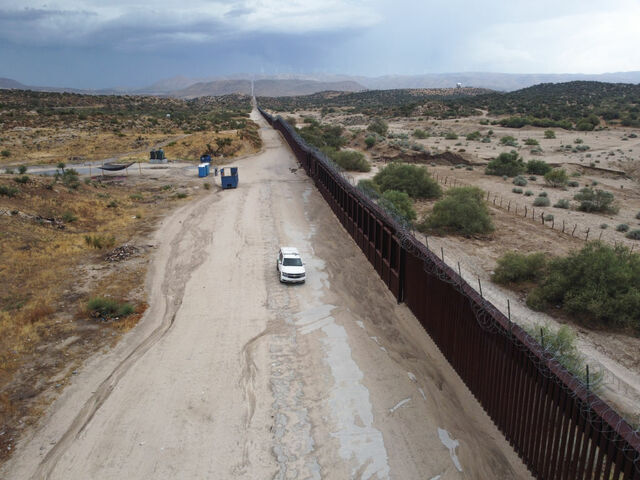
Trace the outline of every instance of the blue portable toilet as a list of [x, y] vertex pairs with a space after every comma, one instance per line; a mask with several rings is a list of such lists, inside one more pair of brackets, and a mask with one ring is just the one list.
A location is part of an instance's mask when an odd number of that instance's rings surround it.
[[198, 167], [198, 175], [200, 178], [207, 177], [208, 175], [208, 171], [207, 164], [200, 164]]
[[238, 174], [238, 167], [225, 167], [221, 169], [220, 168], [221, 182], [222, 189], [237, 188], [239, 179]]
[[201, 163], [210, 163], [211, 161], [211, 156], [207, 154], [203, 155], [200, 158]]

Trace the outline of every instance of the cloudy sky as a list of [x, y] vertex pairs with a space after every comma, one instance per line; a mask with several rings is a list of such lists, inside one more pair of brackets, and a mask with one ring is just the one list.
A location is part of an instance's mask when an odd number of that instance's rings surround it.
[[395, 74], [478, 71], [518, 73], [595, 73], [640, 70], [640, 0], [331, 0], [25, 0], [0, 0], [0, 76], [15, 79], [26, 84], [86, 88], [145, 86], [157, 80], [178, 75], [201, 77], [239, 73], [331, 73], [373, 76]]

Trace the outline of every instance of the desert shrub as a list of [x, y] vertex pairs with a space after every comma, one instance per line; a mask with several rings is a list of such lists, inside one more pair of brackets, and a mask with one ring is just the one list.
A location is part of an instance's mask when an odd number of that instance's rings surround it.
[[367, 136], [365, 139], [365, 144], [367, 148], [371, 148], [375, 145], [376, 141], [376, 138], [373, 136]]
[[574, 143], [577, 144], [583, 144], [584, 142], [585, 141], [581, 138], [576, 138], [575, 140], [574, 138]]
[[581, 250], [573, 252], [566, 257], [553, 259], [549, 264], [548, 270], [540, 284], [528, 295], [527, 304], [537, 310], [543, 310], [551, 306], [559, 306], [572, 315], [579, 321], [592, 320], [605, 325], [640, 327], [640, 255], [632, 253], [624, 246], [610, 246], [600, 242], [589, 242]]
[[544, 221], [553, 221], [554, 219], [554, 215], [552, 214], [545, 214], [543, 218]]
[[539, 193], [538, 196], [541, 197], [546, 197], [548, 196], [547, 192], [543, 191]]
[[406, 193], [413, 198], [439, 198], [442, 194], [441, 188], [424, 167], [402, 163], [391, 163], [378, 172], [374, 178], [374, 182], [379, 186], [381, 193], [390, 190], [396, 190]]
[[524, 195], [527, 196], [532, 196], [533, 194], [534, 193], [530, 190], [528, 190], [524, 192]]
[[133, 200], [139, 201], [144, 200], [144, 196], [142, 194], [138, 193], [135, 193], [130, 195], [130, 199]]
[[594, 212], [617, 213], [618, 209], [614, 204], [614, 197], [612, 193], [601, 190], [595, 190], [586, 186], [585, 188], [581, 189], [579, 193], [574, 196], [574, 200], [580, 202], [578, 210], [586, 212]]
[[525, 172], [525, 165], [522, 159], [515, 150], [510, 152], [503, 152], [496, 158], [491, 160], [485, 169], [485, 173], [489, 175], [507, 176], [512, 177]]
[[56, 180], [60, 178], [64, 186], [71, 189], [77, 189], [80, 185], [79, 176], [78, 172], [74, 169], [70, 168], [70, 169], [63, 170], [63, 174], [56, 173]]
[[118, 206], [118, 205], [117, 201], [113, 200], [112, 200], [106, 204], [107, 208], [117, 208]]
[[452, 132], [448, 132], [447, 134], [446, 132], [445, 139], [448, 140], [454, 140], [458, 139], [458, 135], [456, 133]]
[[544, 175], [550, 171], [551, 171], [551, 166], [546, 162], [542, 160], [529, 160], [526, 164], [526, 170], [528, 174]]
[[501, 137], [500, 142], [502, 145], [516, 147], [517, 145], [517, 140], [512, 136], [505, 136]]
[[415, 129], [412, 134], [415, 138], [420, 139], [425, 139], [429, 137], [428, 133], [426, 131], [419, 129]]
[[537, 146], [539, 145], [539, 141], [535, 139], [531, 138], [526, 138], [524, 144], [530, 146]]
[[5, 185], [0, 185], [0, 196], [6, 196], [11, 198], [16, 196], [19, 192], [19, 189], [13, 186]]
[[520, 186], [525, 186], [528, 184], [527, 180], [523, 176], [519, 175], [514, 178], [512, 183], [515, 185]]
[[640, 240], [640, 229], [635, 229], [626, 233], [625, 237], [634, 240]]
[[394, 215], [400, 217], [405, 220], [410, 222], [415, 220], [417, 217], [411, 199], [408, 194], [394, 190], [387, 190], [382, 195], [379, 201], [379, 205]]
[[94, 297], [89, 300], [87, 304], [87, 308], [91, 316], [95, 317], [112, 318], [128, 316], [134, 312], [134, 308], [131, 304], [124, 302], [119, 302], [115, 300], [101, 297]]
[[636, 219], [640, 219], [640, 212], [638, 212], [635, 217]]
[[625, 224], [620, 224], [616, 226], [616, 231], [622, 232], [626, 232], [629, 231], [629, 225]]
[[84, 235], [85, 242], [89, 247], [97, 249], [111, 248], [115, 243], [115, 238], [112, 234], [111, 236], [105, 235]]
[[64, 171], [64, 170], [66, 166], [67, 165], [63, 162], [59, 162], [57, 165], [57, 168], [61, 170], [63, 173]]
[[479, 131], [475, 131], [466, 135], [466, 140], [471, 141], [475, 141], [480, 139], [481, 137], [481, 135]]
[[357, 187], [364, 193], [369, 197], [376, 199], [380, 196], [380, 190], [376, 183], [372, 180], [368, 179], [363, 179], [358, 182]]
[[494, 227], [484, 200], [485, 193], [477, 187], [456, 187], [445, 192], [445, 197], [434, 205], [432, 212], [425, 220], [420, 227], [423, 231], [437, 231], [443, 233], [455, 233], [465, 235], [485, 234], [493, 231]]
[[15, 177], [14, 176], [14, 181], [21, 184], [25, 184], [29, 182], [30, 180], [30, 178], [26, 175], [21, 175], [23, 176]]
[[601, 225], [600, 223], [600, 228], [602, 229], [606, 229], [608, 228], [608, 224], [604, 223], [602, 223]]
[[13, 174], [14, 172], [14, 170], [10, 167], [5, 167], [4, 172], [5, 170], [5, 174]]
[[203, 185], [204, 189], [206, 190], [210, 190], [211, 188], [211, 184], [207, 182], [206, 181]]
[[183, 192], [178, 192], [174, 194], [174, 197], [178, 199], [183, 199], [187, 197], [188, 195], [187, 193]]
[[27, 171], [28, 167], [24, 165], [22, 165], [18, 167], [18, 172], [19, 174], [24, 175]]
[[62, 216], [62, 220], [67, 223], [71, 223], [77, 220], [77, 216], [72, 213], [73, 212], [67, 211], [65, 212], [64, 212]]
[[356, 171], [367, 172], [371, 170], [371, 167], [369, 163], [361, 152], [350, 150], [341, 150], [330, 153], [330, 158], [343, 169], [350, 171]]
[[388, 125], [385, 121], [380, 118], [374, 118], [368, 126], [367, 129], [368, 130], [378, 134], [382, 136], [386, 136], [388, 131]]
[[523, 254], [515, 251], [511, 251], [506, 253], [498, 259], [496, 267], [492, 276], [493, 281], [500, 284], [517, 283], [527, 281], [533, 281], [541, 278], [547, 264], [547, 259], [544, 253]]
[[545, 130], [544, 134], [544, 138], [547, 139], [555, 139], [556, 137], [555, 132], [552, 130]]
[[566, 185], [568, 181], [568, 176], [566, 170], [557, 168], [547, 172], [544, 176], [545, 182], [552, 187], [556, 187], [557, 188], [562, 187]]
[[567, 182], [567, 186], [572, 187], [574, 188], [579, 186], [579, 182], [572, 180]]
[[569, 209], [570, 207], [570, 201], [567, 199], [559, 199], [552, 207], [564, 209]]
[[546, 197], [536, 197], [534, 200], [533, 205], [536, 206], [540, 207], [541, 206], [549, 206], [550, 204], [550, 200]]
[[533, 176], [529, 176], [528, 179], [531, 181], [537, 181], [537, 177], [532, 175]]
[[0, 152], [0, 154], [1, 156], [6, 158], [11, 156], [11, 152], [8, 150], [5, 149]]
[[523, 190], [521, 188], [516, 187], [512, 188], [512, 190], [513, 193], [522, 194], [523, 192]]

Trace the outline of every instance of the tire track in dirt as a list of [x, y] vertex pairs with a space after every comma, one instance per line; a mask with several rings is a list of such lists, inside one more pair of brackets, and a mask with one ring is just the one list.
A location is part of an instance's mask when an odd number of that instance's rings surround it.
[[[170, 250], [160, 291], [150, 302], [164, 300], [164, 310], [160, 324], [121, 361], [84, 404], [69, 427], [54, 446], [44, 457], [32, 478], [34, 480], [44, 480], [48, 479], [59, 461], [71, 444], [76, 440], [111, 394], [120, 381], [140, 358], [170, 332], [181, 304], [186, 284], [193, 270], [199, 266], [207, 255], [206, 247], [211, 240], [211, 232], [202, 229], [200, 220], [203, 212], [210, 206], [212, 196], [207, 196], [188, 208], [189, 212], [180, 229], [170, 242]], [[221, 198], [216, 195], [214, 202]]]

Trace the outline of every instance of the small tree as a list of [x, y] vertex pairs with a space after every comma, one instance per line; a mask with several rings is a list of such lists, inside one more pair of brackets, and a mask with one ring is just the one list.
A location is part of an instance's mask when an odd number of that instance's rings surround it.
[[424, 167], [402, 163], [391, 163], [378, 172], [374, 177], [374, 181], [379, 187], [382, 192], [389, 190], [396, 190], [406, 193], [413, 198], [439, 198], [442, 194], [441, 188], [435, 180], [430, 175]]
[[512, 136], [505, 136], [501, 137], [500, 142], [502, 145], [509, 146], [513, 146], [513, 147], [517, 146], [517, 140]]
[[581, 189], [579, 193], [574, 196], [574, 200], [579, 201], [578, 210], [586, 212], [594, 212], [617, 213], [618, 207], [614, 205], [614, 196], [612, 193], [601, 190], [596, 190], [586, 187]]
[[66, 164], [64, 162], [60, 162], [57, 164], [57, 168], [60, 169], [64, 174], [64, 168], [65, 170]]
[[557, 168], [559, 169], [554, 169], [548, 172], [544, 176], [545, 182], [549, 185], [556, 188], [565, 186], [568, 183], [568, 177], [566, 170]]
[[442, 233], [455, 233], [465, 235], [487, 234], [493, 231], [494, 227], [484, 200], [484, 192], [477, 187], [459, 187], [448, 190], [445, 194], [445, 198], [436, 203], [431, 213], [420, 226], [421, 231], [436, 231]]
[[371, 170], [371, 167], [369, 163], [361, 152], [350, 150], [331, 151], [330, 156], [333, 161], [345, 170], [367, 172]]
[[406, 193], [393, 190], [387, 190], [382, 195], [379, 201], [379, 205], [394, 215], [402, 218], [410, 222], [415, 220], [417, 217], [410, 197]]
[[367, 148], [371, 148], [375, 145], [376, 141], [375, 137], [373, 136], [367, 136], [365, 139], [365, 144]]
[[383, 120], [379, 118], [374, 118], [370, 124], [368, 125], [367, 129], [382, 136], [386, 136], [388, 131], [388, 123]]
[[526, 165], [526, 170], [528, 174], [544, 175], [551, 170], [551, 166], [543, 160], [529, 160]]
[[525, 165], [522, 158], [521, 159], [515, 150], [510, 152], [503, 152], [496, 158], [490, 161], [485, 170], [485, 174], [492, 175], [502, 176], [504, 175], [512, 177], [525, 172]]
[[552, 130], [545, 130], [544, 134], [544, 138], [547, 139], [555, 139], [556, 137], [555, 132]]

